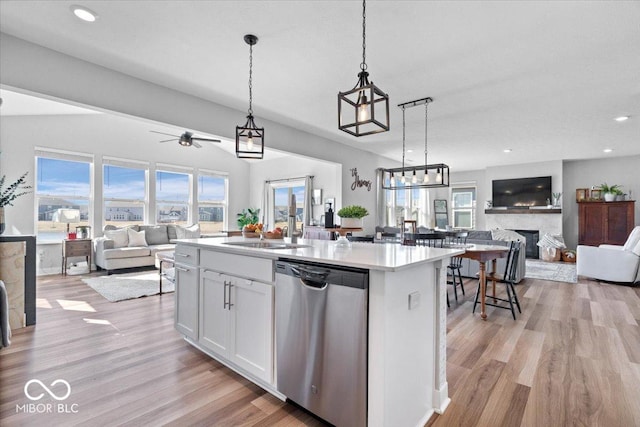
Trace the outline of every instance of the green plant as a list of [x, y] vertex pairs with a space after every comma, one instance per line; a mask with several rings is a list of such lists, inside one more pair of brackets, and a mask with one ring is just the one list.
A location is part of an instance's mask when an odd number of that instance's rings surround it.
[[6, 177], [4, 174], [0, 179], [0, 208], [7, 206], [13, 206], [12, 202], [19, 197], [26, 194], [30, 193], [30, 191], [24, 191], [32, 188], [31, 186], [25, 185], [28, 172], [26, 172], [14, 182], [5, 188], [4, 185]]
[[237, 214], [237, 224], [240, 229], [249, 224], [257, 224], [259, 221], [259, 217], [260, 209], [256, 209], [246, 208], [242, 212]]
[[613, 185], [609, 186], [606, 182], [599, 186], [599, 188], [603, 193], [619, 194], [623, 194], [620, 189], [621, 186], [616, 184], [617, 185]]
[[362, 218], [368, 215], [368, 211], [364, 207], [356, 205], [349, 205], [351, 206], [346, 206], [340, 209], [337, 213], [338, 216], [342, 218]]

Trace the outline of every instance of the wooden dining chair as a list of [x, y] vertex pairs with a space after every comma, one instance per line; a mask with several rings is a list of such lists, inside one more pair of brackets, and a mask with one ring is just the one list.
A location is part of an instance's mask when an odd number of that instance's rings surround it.
[[[454, 295], [456, 302], [458, 301], [457, 286], [460, 286], [463, 296], [465, 295], [465, 291], [461, 274], [462, 260], [463, 258], [459, 256], [453, 256], [446, 270], [451, 274], [451, 280], [447, 280], [447, 284], [452, 285], [454, 290]], [[447, 244], [454, 245], [459, 245], [466, 244], [466, 240], [469, 232], [460, 232], [453, 235], [447, 235]]]
[[[519, 313], [521, 313], [521, 307], [514, 286], [517, 276], [518, 258], [520, 250], [520, 246], [518, 242], [511, 241], [505, 267], [505, 271], [503, 275], [495, 274], [486, 276], [485, 291], [485, 305], [489, 305], [494, 307], [511, 310], [513, 319], [516, 320], [516, 316], [514, 304], [517, 308]], [[486, 297], [487, 283], [495, 278], [495, 280], [505, 284], [507, 298], [499, 298], [494, 296]], [[479, 303], [481, 285], [479, 281], [474, 303], [473, 312]], [[509, 304], [507, 305], [503, 304], [499, 304], [498, 301]], [[488, 302], [493, 299], [494, 303]]]

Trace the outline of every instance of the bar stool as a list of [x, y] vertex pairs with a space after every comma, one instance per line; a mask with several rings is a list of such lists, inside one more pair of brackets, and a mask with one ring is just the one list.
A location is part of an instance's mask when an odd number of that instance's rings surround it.
[[[516, 316], [514, 306], [514, 302], [519, 311], [517, 312], [521, 313], [521, 309], [517, 295], [514, 286], [517, 276], [517, 262], [520, 250], [519, 242], [511, 241], [509, 252], [507, 259], [504, 275], [495, 274], [486, 276], [487, 283], [485, 285], [485, 299], [488, 281], [494, 279], [503, 283], [504, 283], [507, 295], [506, 299], [493, 296], [488, 297], [496, 303], [485, 302], [485, 305], [511, 310], [513, 319], [516, 320]], [[479, 282], [475, 298], [473, 312], [475, 312], [476, 305], [479, 304], [480, 284]], [[509, 304], [507, 305], [501, 305], [497, 303], [499, 301]]]

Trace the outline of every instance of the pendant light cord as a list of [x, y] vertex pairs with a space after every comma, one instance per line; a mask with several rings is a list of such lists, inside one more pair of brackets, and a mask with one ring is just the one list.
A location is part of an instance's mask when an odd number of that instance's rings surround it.
[[428, 164], [427, 158], [428, 158], [427, 134], [428, 127], [428, 103], [429, 102], [425, 103], [425, 147], [424, 151], [425, 159], [425, 171]]
[[403, 105], [402, 110], [402, 115], [403, 123], [402, 127], [403, 129], [403, 133], [402, 140], [403, 138], [402, 158], [402, 174], [404, 177], [405, 157], [405, 108]]
[[248, 83], [249, 89], [249, 107], [248, 111], [249, 115], [252, 115], [252, 50], [253, 46], [254, 45], [250, 44], [250, 59], [249, 63], [250, 67], [249, 76], [249, 85]]
[[362, 62], [360, 66], [361, 70], [364, 71], [367, 69], [366, 58], [366, 0], [363, 0], [363, 11], [362, 16], [363, 20], [362, 25], [362, 40], [363, 38], [362, 45], [363, 52], [362, 57]]

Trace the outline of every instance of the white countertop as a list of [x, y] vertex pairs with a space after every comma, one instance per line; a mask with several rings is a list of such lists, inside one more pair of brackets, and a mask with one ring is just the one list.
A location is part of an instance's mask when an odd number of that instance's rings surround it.
[[[258, 242], [256, 238], [230, 237], [216, 238], [182, 239], [176, 243], [229, 253], [272, 259], [284, 258], [295, 259], [338, 265], [385, 271], [394, 271], [416, 264], [432, 262], [464, 253], [464, 249], [451, 249], [416, 246], [405, 246], [389, 243], [384, 244], [360, 242], [352, 242], [351, 247], [347, 248], [338, 247], [335, 241], [304, 239], [298, 239], [297, 244], [309, 246], [300, 248], [284, 249], [252, 248], [239, 246], [225, 245], [226, 242]], [[282, 242], [282, 240], [265, 240], [265, 242]]]

